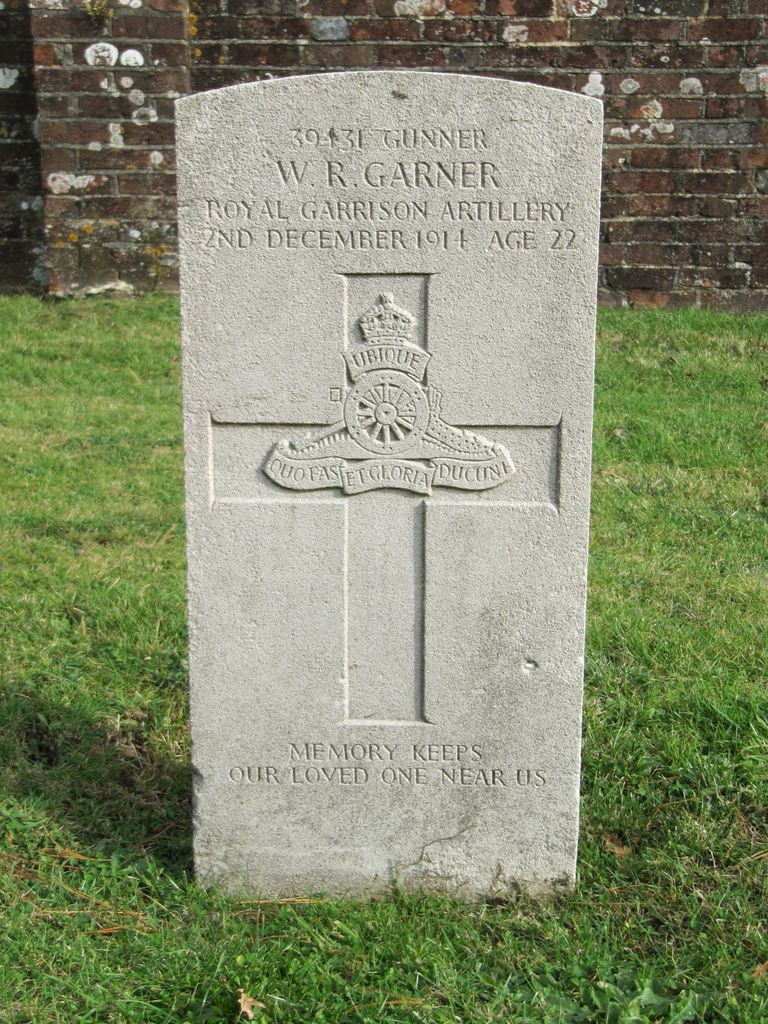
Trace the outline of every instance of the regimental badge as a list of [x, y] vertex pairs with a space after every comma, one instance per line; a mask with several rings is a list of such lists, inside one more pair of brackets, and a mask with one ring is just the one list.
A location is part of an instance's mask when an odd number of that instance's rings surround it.
[[364, 341], [343, 354], [351, 384], [344, 401], [343, 420], [307, 438], [278, 441], [267, 458], [264, 471], [279, 486], [300, 491], [336, 486], [349, 495], [382, 488], [396, 488], [427, 495], [437, 486], [479, 491], [494, 488], [516, 472], [506, 447], [472, 432], [451, 426], [441, 419], [441, 393], [424, 382], [431, 354], [410, 342], [415, 322], [411, 314], [396, 305], [392, 294], [382, 294], [376, 304], [358, 320]]

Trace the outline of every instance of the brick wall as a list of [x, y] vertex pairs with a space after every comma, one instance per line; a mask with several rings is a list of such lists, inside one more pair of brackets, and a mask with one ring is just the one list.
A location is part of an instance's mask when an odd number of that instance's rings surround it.
[[31, 0], [43, 186], [45, 190], [45, 239], [51, 293], [130, 293], [175, 286], [176, 249], [173, 102], [189, 90], [187, 23], [183, 0], [105, 0], [99, 17], [100, 0], [92, 0], [91, 15], [82, 5], [63, 0]]
[[37, 110], [33, 69], [31, 25], [28, 10], [7, 0], [0, 10], [0, 291], [41, 291], [45, 286], [47, 278], [43, 262], [43, 202], [40, 172], [40, 152], [35, 132]]
[[111, 17], [101, 24], [71, 0], [32, 0], [42, 173], [45, 192], [46, 254], [53, 292], [140, 290], [175, 286], [172, 107], [175, 94], [282, 75], [355, 68], [420, 68], [497, 75], [601, 96], [606, 106], [602, 296], [607, 302], [658, 305], [693, 303], [745, 311], [768, 308], [768, 11], [766, 0], [243, 0], [195, 0], [189, 11], [183, 0], [106, 0]]

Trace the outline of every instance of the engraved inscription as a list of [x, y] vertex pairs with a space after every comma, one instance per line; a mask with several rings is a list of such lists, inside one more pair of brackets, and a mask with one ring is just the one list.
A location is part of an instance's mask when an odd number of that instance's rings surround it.
[[336, 742], [288, 742], [285, 763], [277, 765], [248, 764], [230, 766], [227, 771], [228, 782], [240, 785], [320, 785], [357, 786], [372, 784], [407, 787], [418, 786], [436, 786], [444, 788], [476, 787], [499, 790], [544, 790], [548, 780], [546, 770], [540, 767], [488, 764], [481, 745], [476, 743], [408, 743]]
[[487, 149], [487, 133], [482, 129], [474, 127], [460, 127], [450, 128], [425, 126], [394, 129], [337, 127], [328, 128], [314, 127], [296, 127], [291, 130], [293, 147], [315, 147], [319, 149], [344, 150], [363, 149], [368, 145], [382, 145], [388, 149], [405, 151], [458, 149], [479, 151]]
[[[500, 155], [498, 131], [477, 127], [431, 126], [390, 128], [342, 126], [295, 126], [284, 140], [292, 148], [286, 157], [265, 154], [262, 194], [206, 197], [200, 201], [205, 224], [204, 249], [236, 251], [255, 248], [278, 253], [323, 250], [346, 253], [379, 252], [440, 254], [487, 253], [515, 258], [554, 253], [567, 256], [580, 251], [582, 240], [570, 224], [578, 218], [577, 203], [570, 197], [531, 194]], [[319, 189], [332, 189], [333, 197], [317, 198]]]
[[423, 382], [431, 355], [411, 342], [415, 321], [409, 312], [396, 305], [392, 294], [386, 293], [358, 320], [363, 342], [343, 354], [352, 385], [344, 400], [342, 420], [305, 439], [279, 441], [268, 455], [263, 472], [279, 486], [297, 491], [339, 486], [347, 495], [390, 487], [428, 496], [434, 486], [479, 491], [494, 488], [509, 478], [515, 470], [507, 448], [476, 433], [450, 426], [441, 417], [441, 392]]
[[[443, 201], [408, 199], [397, 200], [341, 199], [319, 201], [237, 197], [229, 200], [204, 199], [205, 232], [203, 248], [219, 250], [240, 250], [258, 248], [274, 251], [325, 250], [348, 252], [373, 251], [418, 252], [578, 252], [580, 238], [572, 228], [554, 227], [565, 224], [574, 214], [572, 203], [546, 200], [451, 200]], [[469, 229], [477, 230], [474, 242]]]

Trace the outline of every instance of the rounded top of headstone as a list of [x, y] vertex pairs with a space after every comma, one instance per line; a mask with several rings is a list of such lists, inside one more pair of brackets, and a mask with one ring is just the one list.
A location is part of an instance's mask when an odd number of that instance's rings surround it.
[[[192, 110], [199, 102], [206, 102], [217, 96], [231, 100], [236, 96], [259, 95], [266, 97], [310, 92], [319, 95], [329, 102], [336, 92], [353, 88], [358, 98], [361, 88], [383, 99], [390, 99], [405, 111], [409, 102], [418, 102], [426, 96], [439, 92], [450, 110], [450, 100], [446, 100], [446, 90], [458, 99], [473, 93], [487, 103], [490, 95], [500, 98], [518, 96], [524, 104], [531, 104], [531, 116], [535, 118], [537, 105], [565, 103], [569, 109], [590, 110], [601, 119], [604, 105], [600, 99], [582, 93], [525, 82], [517, 82], [499, 77], [450, 72], [437, 72], [414, 69], [357, 69], [346, 71], [334, 71], [242, 83], [182, 96], [175, 100], [176, 111]], [[504, 108], [495, 108], [499, 117], [504, 115]]]

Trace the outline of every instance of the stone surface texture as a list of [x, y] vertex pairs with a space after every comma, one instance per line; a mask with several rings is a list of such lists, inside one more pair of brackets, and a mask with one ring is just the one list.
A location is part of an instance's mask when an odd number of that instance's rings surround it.
[[495, 79], [414, 72], [351, 72], [244, 85], [186, 98], [177, 103], [196, 867], [202, 882], [266, 895], [378, 893], [394, 887], [475, 898], [572, 884], [576, 866], [602, 115], [597, 98]]

